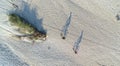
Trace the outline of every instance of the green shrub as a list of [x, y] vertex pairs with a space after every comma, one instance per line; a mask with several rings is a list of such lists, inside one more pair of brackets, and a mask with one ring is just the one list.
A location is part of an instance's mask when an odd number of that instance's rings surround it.
[[19, 32], [26, 34], [30, 34], [32, 35], [28, 37], [35, 40], [39, 39], [43, 39], [46, 38], [46, 33], [41, 32], [39, 31], [30, 24], [28, 22], [24, 22], [27, 21], [21, 17], [16, 15], [17, 14], [9, 14], [9, 20], [12, 26], [17, 26], [19, 28]]
[[35, 32], [35, 31], [34, 27], [30, 26], [32, 25], [27, 22], [26, 23], [24, 19], [20, 17], [15, 14], [10, 14], [9, 16], [9, 20], [11, 23], [11, 25], [16, 26], [18, 26], [20, 30], [20, 32], [27, 34], [25, 33], [29, 34], [27, 33], [31, 34]]

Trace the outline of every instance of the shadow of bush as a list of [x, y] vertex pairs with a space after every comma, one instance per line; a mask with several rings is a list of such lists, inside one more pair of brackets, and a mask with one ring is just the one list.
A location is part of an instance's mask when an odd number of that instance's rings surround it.
[[[16, 10], [13, 11], [10, 11], [9, 13], [14, 13], [17, 14], [19, 16], [25, 19], [25, 20], [27, 20], [27, 22], [29, 22], [31, 25], [44, 34], [47, 34], [47, 31], [44, 29], [44, 27], [43, 27], [43, 18], [39, 18], [39, 17], [37, 17], [37, 15], [38, 13], [37, 13], [37, 10], [36, 7], [30, 7], [30, 5], [27, 2], [24, 1], [20, 1], [21, 2], [21, 5], [18, 5], [18, 8], [16, 8]], [[21, 5], [23, 5], [21, 6]], [[18, 1], [19, 2], [19, 1]], [[16, 5], [17, 5], [17, 4]], [[20, 7], [19, 7], [20, 6]]]

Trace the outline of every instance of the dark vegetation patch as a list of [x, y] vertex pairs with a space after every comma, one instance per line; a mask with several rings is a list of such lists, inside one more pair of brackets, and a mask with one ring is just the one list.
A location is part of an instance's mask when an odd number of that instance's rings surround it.
[[46, 38], [46, 34], [47, 33], [43, 32], [40, 31], [36, 29], [38, 28], [36, 28], [26, 20], [23, 18], [15, 14], [9, 14], [9, 20], [11, 25], [14, 26], [18, 27], [18, 31], [23, 34], [25, 35], [21, 37], [29, 37], [31, 39], [36, 39], [34, 40], [42, 39]]

